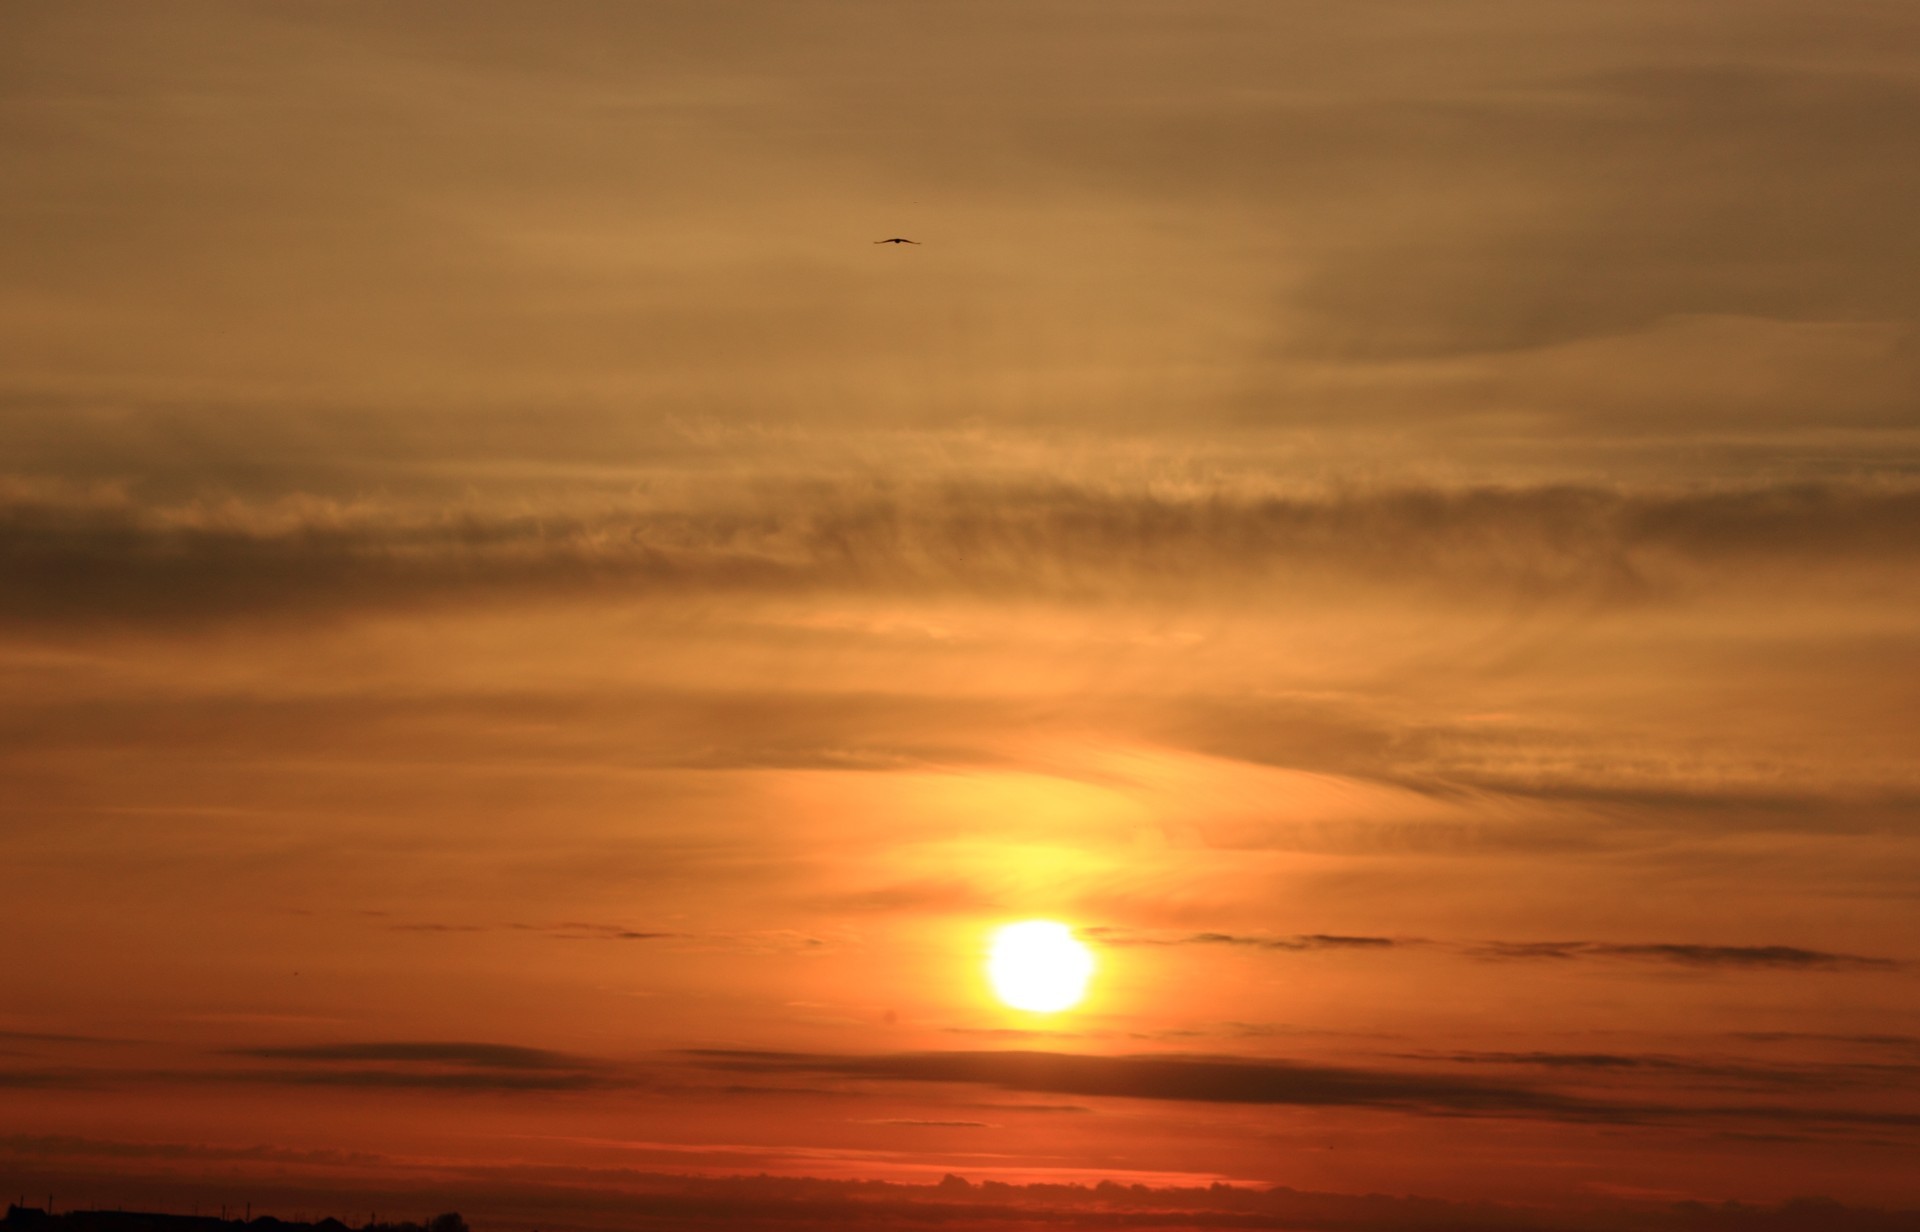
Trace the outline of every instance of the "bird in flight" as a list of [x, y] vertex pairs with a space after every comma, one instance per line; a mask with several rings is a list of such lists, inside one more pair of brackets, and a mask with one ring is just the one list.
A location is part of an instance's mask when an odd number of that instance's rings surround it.
[[899, 237], [894, 237], [873, 242], [877, 244], [913, 244], [917, 245], [921, 242]]

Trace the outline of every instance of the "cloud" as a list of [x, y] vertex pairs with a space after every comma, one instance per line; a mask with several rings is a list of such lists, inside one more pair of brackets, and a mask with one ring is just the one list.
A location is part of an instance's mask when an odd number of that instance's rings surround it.
[[137, 1159], [233, 1161], [257, 1161], [298, 1165], [345, 1166], [392, 1163], [388, 1156], [368, 1152], [327, 1149], [300, 1149], [261, 1144], [242, 1147], [229, 1147], [198, 1143], [141, 1142], [93, 1139], [61, 1134], [0, 1134], [0, 1153], [31, 1158], [93, 1157], [128, 1160]]
[[[1470, 97], [1426, 84], [1392, 98], [1367, 97], [1209, 117], [1288, 155], [1273, 162], [1291, 179], [1341, 187], [1368, 205], [1363, 224], [1326, 208], [1325, 190], [1274, 190], [1274, 208], [1296, 210], [1294, 243], [1315, 253], [1295, 303], [1301, 331], [1293, 353], [1334, 353], [1382, 361], [1421, 356], [1516, 350], [1631, 331], [1669, 315], [1743, 312], [1787, 321], [1915, 318], [1915, 295], [1885, 272], [1884, 255], [1914, 251], [1899, 219], [1913, 197], [1911, 181], [1892, 187], [1876, 172], [1920, 113], [1920, 92], [1901, 76], [1822, 67], [1784, 53], [1767, 61], [1622, 66], [1593, 72], [1535, 62], [1526, 81], [1478, 82]], [[1409, 204], [1395, 206], [1363, 169], [1385, 159]], [[1196, 158], [1157, 149], [1139, 154], [1192, 164]]]
[[175, 1075], [176, 1080], [192, 1083], [199, 1081], [277, 1086], [491, 1093], [551, 1092], [595, 1090], [628, 1086], [628, 1082], [608, 1073], [592, 1071], [527, 1071], [364, 1069], [261, 1069], [245, 1071], [223, 1071], [191, 1076]]
[[441, 923], [395, 924], [386, 926], [391, 930], [432, 934], [489, 932], [502, 930], [542, 935], [555, 940], [622, 942], [653, 941], [680, 941], [699, 948], [737, 948], [759, 953], [781, 952], [822, 947], [829, 943], [825, 939], [793, 930], [771, 929], [705, 933], [639, 929], [617, 924], [581, 921], [564, 921], [550, 924], [515, 923], [495, 925]]
[[516, 929], [546, 933], [557, 938], [571, 940], [643, 941], [685, 938], [690, 934], [664, 931], [638, 930], [619, 925], [582, 922], [563, 922], [550, 925], [513, 925]]
[[29, 1043], [86, 1044], [103, 1044], [124, 1043], [128, 1041], [103, 1037], [68, 1033], [34, 1032], [11, 1030], [0, 1030], [0, 1040], [6, 1040]]
[[1217, 932], [1202, 932], [1169, 936], [1111, 927], [1094, 927], [1081, 930], [1081, 934], [1101, 944], [1116, 946], [1169, 946], [1202, 945], [1234, 946], [1281, 951], [1348, 950], [1378, 950], [1425, 944], [1415, 939], [1329, 934], [1301, 934], [1286, 936], [1232, 934]]
[[1896, 959], [1829, 952], [1784, 945], [1730, 946], [1681, 943], [1533, 942], [1497, 941], [1463, 944], [1414, 938], [1329, 934], [1237, 934], [1213, 931], [1171, 934], [1102, 926], [1081, 930], [1088, 939], [1109, 946], [1223, 946], [1283, 952], [1334, 951], [1363, 952], [1415, 947], [1451, 950], [1482, 960], [1533, 960], [1542, 961], [1613, 960], [1706, 968], [1848, 972], [1902, 970], [1909, 965]]
[[1862, 1034], [1780, 1031], [1749, 1031], [1735, 1033], [1734, 1038], [1757, 1043], [1795, 1043], [1806, 1042], [1847, 1044], [1875, 1050], [1884, 1049], [1899, 1052], [1920, 1052], [1920, 1036], [1892, 1034]]
[[1474, 1051], [1466, 1052], [1411, 1054], [1407, 1058], [1460, 1064], [1532, 1067], [1552, 1072], [1602, 1074], [1610, 1080], [1640, 1076], [1659, 1080], [1670, 1076], [1705, 1079], [1742, 1086], [1814, 1091], [1869, 1085], [1882, 1088], [1894, 1083], [1910, 1083], [1920, 1076], [1920, 1066], [1858, 1063], [1763, 1064], [1717, 1059], [1648, 1054], [1533, 1051]]
[[0, 1089], [47, 1089], [73, 1087], [85, 1085], [91, 1076], [90, 1071], [69, 1069], [44, 1069], [29, 1069], [0, 1070]]
[[241, 615], [306, 614], [523, 598], [796, 595], [819, 592], [951, 593], [1091, 599], [1183, 587], [1360, 583], [1392, 588], [1437, 587], [1460, 598], [1558, 594], [1643, 602], [1698, 572], [1792, 562], [1802, 571], [1909, 561], [1920, 555], [1920, 490], [1828, 484], [1661, 496], [1579, 487], [1379, 490], [1313, 498], [1175, 497], [1068, 487], [966, 485], [834, 494], [799, 488], [772, 505], [700, 511], [641, 507], [598, 514], [509, 515], [303, 505], [169, 508], [21, 499], [0, 503], [0, 621], [190, 622]]
[[1629, 1110], [1528, 1087], [1432, 1075], [1211, 1057], [1173, 1056], [1102, 1056], [1022, 1050], [839, 1056], [698, 1049], [688, 1054], [697, 1065], [734, 1072], [824, 1074], [867, 1080], [976, 1084], [1032, 1093], [1239, 1104], [1390, 1108], [1440, 1113], [1519, 1114], [1570, 1119], [1617, 1119], [1632, 1116]]
[[735, 1073], [827, 1075], [858, 1081], [968, 1084], [1029, 1093], [1218, 1104], [1370, 1109], [1428, 1116], [1472, 1116], [1640, 1126], [1759, 1121], [1811, 1129], [1920, 1128], [1920, 1113], [1766, 1104], [1694, 1104], [1594, 1099], [1528, 1084], [1416, 1072], [1186, 1054], [1109, 1056], [1025, 1050], [833, 1055], [705, 1049], [684, 1053], [692, 1065]]
[[1664, 1069], [1691, 1068], [1688, 1063], [1668, 1058], [1646, 1055], [1602, 1053], [1495, 1052], [1463, 1052], [1440, 1054], [1416, 1054], [1423, 1059], [1440, 1059], [1453, 1062], [1475, 1064], [1515, 1064], [1562, 1068], [1606, 1070], [1648, 1068]]
[[451, 1064], [495, 1069], [540, 1070], [579, 1068], [584, 1062], [565, 1054], [511, 1045], [462, 1042], [370, 1042], [287, 1047], [266, 1047], [229, 1050], [228, 1055], [287, 1060], [338, 1062], [388, 1061], [415, 1064]]
[[1615, 959], [1705, 968], [1828, 971], [1897, 970], [1907, 965], [1898, 960], [1805, 949], [1786, 945], [1732, 946], [1672, 943], [1626, 944], [1577, 941], [1573, 942], [1491, 942], [1469, 948], [1469, 954], [1488, 959], [1542, 960]]
[[627, 1085], [629, 1081], [601, 1062], [550, 1051], [510, 1045], [468, 1042], [391, 1041], [229, 1049], [223, 1055], [263, 1060], [301, 1062], [300, 1066], [218, 1071], [203, 1075], [181, 1074], [179, 1080], [192, 1081], [201, 1076], [210, 1081], [306, 1086], [512, 1092], [581, 1090]]

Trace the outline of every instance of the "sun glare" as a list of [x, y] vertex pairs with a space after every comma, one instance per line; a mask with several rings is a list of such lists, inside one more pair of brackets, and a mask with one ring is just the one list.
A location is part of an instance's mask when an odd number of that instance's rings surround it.
[[1045, 920], [1032, 920], [1003, 926], [994, 933], [987, 965], [988, 976], [998, 998], [1011, 1008], [1048, 1014], [1070, 1008], [1082, 1000], [1095, 965], [1092, 953], [1074, 937], [1067, 925]]

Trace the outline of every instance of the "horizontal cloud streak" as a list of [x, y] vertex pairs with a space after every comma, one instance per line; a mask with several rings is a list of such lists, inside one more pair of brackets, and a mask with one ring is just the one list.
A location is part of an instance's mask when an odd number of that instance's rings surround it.
[[333, 1062], [387, 1062], [460, 1065], [509, 1070], [546, 1070], [580, 1068], [580, 1060], [555, 1052], [510, 1045], [462, 1042], [373, 1042], [289, 1047], [267, 1047], [232, 1050], [229, 1055], [282, 1060]]
[[1485, 1051], [1411, 1055], [1409, 1059], [1476, 1065], [1527, 1067], [1570, 1076], [1584, 1074], [1613, 1081], [1635, 1078], [1659, 1082], [1681, 1079], [1705, 1080], [1714, 1084], [1793, 1091], [1818, 1091], [1846, 1087], [1886, 1087], [1910, 1084], [1920, 1079], [1920, 1065], [1844, 1062], [1769, 1064], [1645, 1053], [1554, 1052]]
[[[225, 1055], [271, 1061], [306, 1063], [296, 1068], [218, 1071], [204, 1076], [213, 1081], [281, 1085], [495, 1092], [588, 1090], [626, 1083], [608, 1065], [547, 1050], [511, 1045], [458, 1041], [378, 1041], [231, 1049]], [[184, 1072], [179, 1078], [190, 1083], [197, 1076]]]
[[732, 1072], [829, 1074], [868, 1080], [976, 1084], [1024, 1092], [1210, 1103], [1383, 1108], [1443, 1113], [1514, 1114], [1576, 1119], [1631, 1117], [1629, 1110], [1527, 1087], [1443, 1076], [1208, 1057], [1104, 1056], [1018, 1050], [847, 1056], [701, 1050], [691, 1054], [696, 1064]]
[[1827, 485], [1662, 496], [1588, 488], [1404, 489], [1304, 499], [1172, 498], [1071, 488], [958, 487], [835, 497], [813, 489], [727, 511], [641, 510], [586, 516], [417, 515], [341, 508], [173, 509], [16, 499], [0, 509], [0, 620], [193, 620], [227, 615], [582, 594], [788, 593], [821, 590], [1095, 597], [1182, 586], [1277, 584], [1317, 578], [1393, 586], [1436, 585], [1485, 599], [1483, 592], [1645, 599], [1689, 572], [1791, 561], [1798, 565], [1908, 563], [1920, 555], [1920, 490]]
[[1182, 934], [1161, 934], [1111, 927], [1093, 927], [1081, 931], [1089, 939], [1108, 946], [1221, 946], [1285, 952], [1330, 951], [1380, 951], [1421, 947], [1459, 952], [1476, 959], [1562, 961], [1600, 959], [1709, 968], [1846, 972], [1902, 970], [1908, 965], [1897, 959], [1822, 951], [1787, 945], [1711, 945], [1691, 943], [1525, 942], [1493, 941], [1467, 945], [1425, 939], [1327, 934], [1268, 935], [1206, 931]]
[[1117, 946], [1223, 945], [1283, 951], [1340, 950], [1380, 950], [1423, 944], [1417, 940], [1383, 937], [1328, 934], [1305, 934], [1288, 936], [1240, 935], [1217, 932], [1203, 932], [1174, 936], [1150, 935], [1131, 930], [1098, 927], [1081, 930], [1085, 936], [1102, 944]]
[[863, 1081], [972, 1084], [1019, 1092], [1198, 1103], [1369, 1109], [1429, 1116], [1511, 1117], [1559, 1122], [1652, 1125], [1700, 1121], [1773, 1122], [1809, 1128], [1855, 1126], [1894, 1130], [1920, 1129], [1920, 1116], [1902, 1111], [1820, 1108], [1757, 1104], [1705, 1105], [1597, 1100], [1522, 1083], [1488, 1081], [1442, 1074], [1197, 1055], [1109, 1056], [1021, 1050], [883, 1054], [829, 1055], [696, 1049], [687, 1054], [693, 1065], [741, 1073], [828, 1075]]
[[1491, 959], [1564, 960], [1587, 958], [1616, 959], [1709, 968], [1827, 971], [1894, 970], [1906, 965], [1894, 959], [1827, 952], [1782, 945], [1732, 946], [1668, 943], [1628, 944], [1589, 942], [1543, 942], [1535, 943], [1493, 942], [1472, 948], [1474, 956]]

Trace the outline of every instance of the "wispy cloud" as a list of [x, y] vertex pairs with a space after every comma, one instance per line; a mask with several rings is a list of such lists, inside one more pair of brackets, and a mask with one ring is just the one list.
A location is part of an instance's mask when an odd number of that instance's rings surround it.
[[1907, 965], [1895, 959], [1830, 952], [1783, 945], [1740, 946], [1675, 943], [1629, 944], [1579, 941], [1571, 942], [1487, 942], [1468, 950], [1475, 958], [1558, 961], [1585, 959], [1608, 959], [1703, 968], [1744, 969], [1783, 969], [1813, 971], [1852, 971], [1897, 970]]
[[1663, 1082], [1670, 1078], [1699, 1080], [1718, 1085], [1820, 1092], [1842, 1088], [1904, 1086], [1920, 1080], [1920, 1065], [1849, 1062], [1772, 1064], [1718, 1057], [1680, 1056], [1650, 1053], [1480, 1051], [1469, 1052], [1406, 1054], [1411, 1059], [1477, 1066], [1508, 1066], [1569, 1075], [1587, 1074], [1614, 1081], [1631, 1077]]
[[1341, 951], [1360, 953], [1413, 948], [1456, 953], [1480, 960], [1560, 961], [1603, 960], [1737, 970], [1796, 970], [1814, 972], [1902, 971], [1909, 964], [1897, 959], [1832, 952], [1785, 945], [1736, 946], [1670, 942], [1628, 943], [1586, 941], [1546, 942], [1497, 941], [1464, 943], [1418, 938], [1328, 934], [1300, 934], [1230, 933], [1211, 931], [1168, 933], [1098, 925], [1081, 931], [1088, 939], [1108, 946], [1218, 946], [1282, 952]]
[[513, 925], [515, 929], [544, 933], [557, 938], [571, 940], [628, 941], [648, 941], [687, 938], [689, 934], [679, 932], [636, 929], [622, 925], [586, 922], [563, 922], [549, 925]]
[[1426, 944], [1418, 939], [1332, 934], [1306, 934], [1280, 935], [1201, 932], [1167, 935], [1106, 926], [1099, 926], [1080, 930], [1081, 934], [1101, 944], [1115, 946], [1231, 946], [1291, 952], [1322, 950], [1379, 950]]
[[51, 1032], [39, 1032], [12, 1030], [0, 1030], [0, 1039], [25, 1043], [70, 1044], [106, 1044], [123, 1043], [127, 1041], [106, 1037], [78, 1034]]
[[1736, 1033], [1735, 1038], [1750, 1042], [1772, 1044], [1802, 1044], [1806, 1043], [1850, 1045], [1869, 1050], [1889, 1050], [1899, 1053], [1920, 1053], [1920, 1036], [1895, 1034], [1835, 1033], [1793, 1031], [1747, 1031]]

